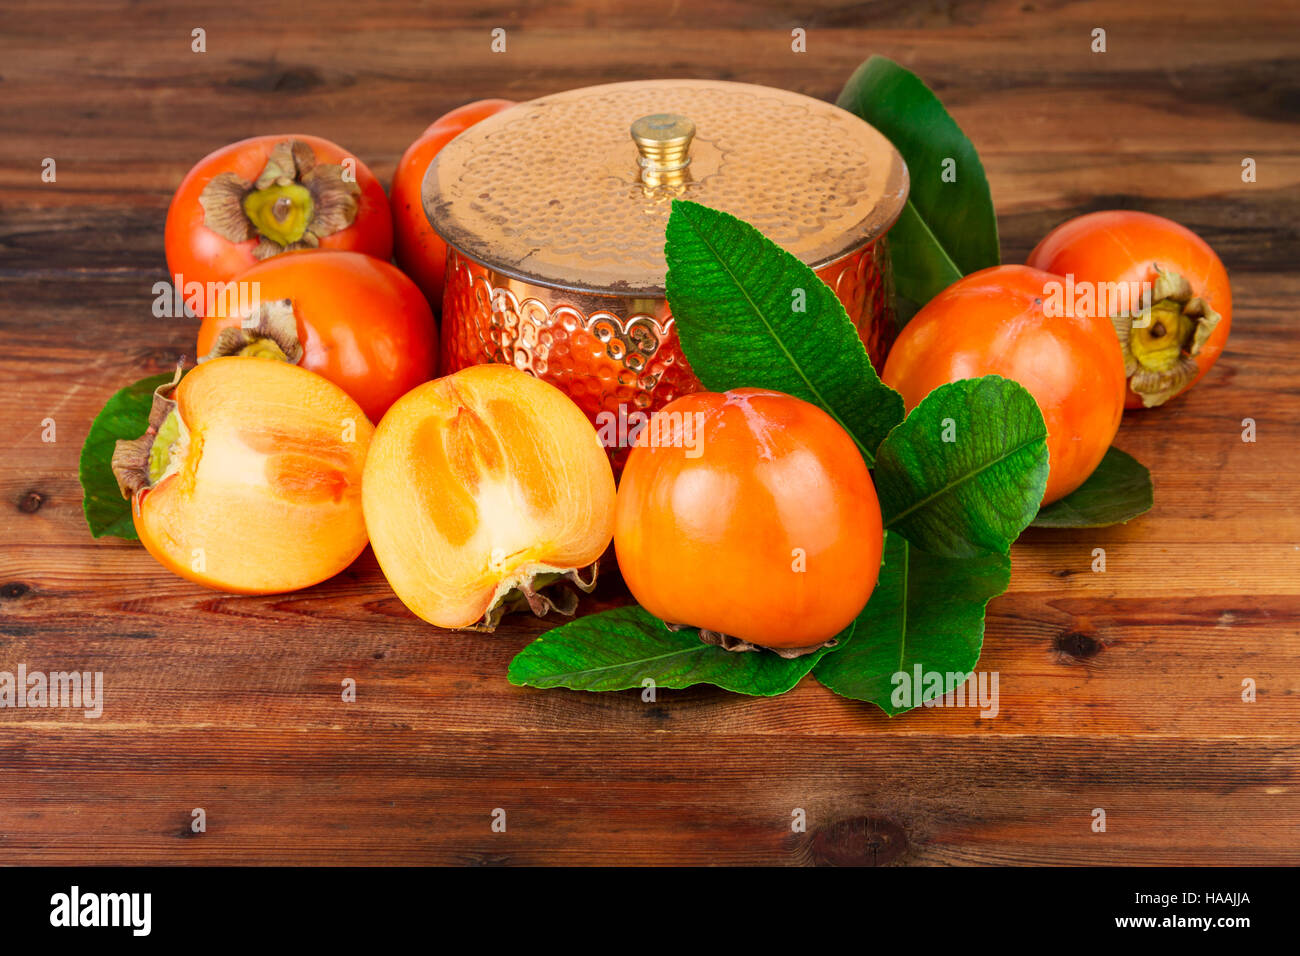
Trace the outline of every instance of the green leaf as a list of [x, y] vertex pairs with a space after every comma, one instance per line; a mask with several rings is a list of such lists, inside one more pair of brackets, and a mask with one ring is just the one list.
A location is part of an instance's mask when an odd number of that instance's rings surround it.
[[[895, 296], [895, 316], [900, 329], [926, 303], [940, 291], [962, 278], [963, 274], [945, 253], [909, 199], [889, 235]], [[896, 247], [903, 251], [898, 254], [892, 252]]]
[[1008, 554], [1010, 545], [1037, 514], [1048, 476], [1047, 430], [1041, 413], [1032, 395], [1016, 382], [992, 375], [945, 384], [931, 392], [884, 441], [879, 449], [874, 477], [886, 528], [896, 530], [919, 548], [948, 557], [971, 557], [991, 552]]
[[902, 397], [879, 380], [856, 330], [835, 294], [809, 267], [738, 218], [692, 202], [675, 199], [666, 229], [667, 296], [684, 353], [691, 367], [707, 389], [718, 392], [749, 385], [783, 392], [816, 404], [837, 420], [856, 441], [869, 465], [881, 440], [903, 417]]
[[[871, 702], [893, 717], [947, 691], [974, 671], [982, 648], [985, 606], [990, 599], [1006, 590], [1010, 579], [1010, 559], [999, 554], [973, 559], [954, 559], [931, 555], [913, 548], [901, 535], [887, 534], [881, 577], [864, 611], [859, 615], [854, 635], [841, 649], [819, 661], [814, 669], [814, 677], [838, 695]], [[945, 681], [942, 690], [930, 683], [929, 674], [955, 675]], [[923, 676], [919, 686], [915, 678], [918, 666]]]
[[[510, 663], [508, 677], [512, 684], [545, 688], [562, 687], [590, 691], [611, 691], [642, 687], [648, 677], [658, 688], [678, 689], [705, 682], [736, 693], [760, 696], [776, 696], [793, 688], [831, 648], [825, 648], [789, 661], [769, 652], [731, 652], [702, 642], [694, 628], [671, 632], [665, 624], [635, 604], [583, 617], [546, 632], [522, 650]], [[839, 637], [841, 645], [852, 632], [848, 630]]]
[[909, 202], [888, 236], [896, 292], [901, 316], [907, 316], [961, 276], [1000, 263], [996, 217], [985, 172], [975, 148], [930, 89], [917, 76], [885, 57], [871, 56], [854, 72], [837, 99], [837, 104], [868, 122], [892, 141], [907, 163], [910, 179]]
[[138, 439], [147, 429], [155, 389], [173, 380], [173, 373], [165, 373], [143, 379], [117, 392], [108, 400], [91, 425], [80, 455], [79, 474], [83, 492], [83, 511], [93, 537], [114, 536], [131, 540], [138, 540], [132, 519], [130, 502], [122, 496], [111, 468], [111, 459], [118, 439]]
[[1149, 510], [1153, 503], [1153, 488], [1149, 470], [1130, 455], [1112, 447], [1090, 477], [1071, 494], [1041, 509], [1032, 524], [1037, 527], [1060, 528], [1091, 528], [1123, 523]]

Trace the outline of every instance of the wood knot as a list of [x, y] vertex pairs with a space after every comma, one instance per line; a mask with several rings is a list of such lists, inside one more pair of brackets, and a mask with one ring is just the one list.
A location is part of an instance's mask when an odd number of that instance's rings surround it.
[[20, 582], [9, 582], [0, 587], [0, 598], [9, 599], [14, 599], [21, 598], [29, 592], [30, 588], [26, 585]]
[[1063, 631], [1053, 639], [1053, 650], [1064, 659], [1067, 663], [1071, 660], [1084, 660], [1094, 657], [1104, 648], [1104, 644], [1095, 638], [1078, 631]]
[[811, 846], [814, 862], [819, 865], [840, 866], [881, 866], [898, 858], [909, 847], [909, 840], [902, 827], [890, 820], [878, 817], [857, 817], [839, 821], [817, 830], [813, 835]]
[[45, 498], [42, 494], [34, 490], [29, 490], [18, 499], [17, 508], [22, 512], [30, 514], [34, 513], [40, 509], [44, 502]]
[[250, 71], [230, 81], [230, 85], [259, 92], [293, 94], [312, 91], [331, 86], [349, 86], [353, 84], [350, 77], [333, 76], [328, 78], [319, 70], [310, 66], [284, 66], [273, 64], [256, 64]]

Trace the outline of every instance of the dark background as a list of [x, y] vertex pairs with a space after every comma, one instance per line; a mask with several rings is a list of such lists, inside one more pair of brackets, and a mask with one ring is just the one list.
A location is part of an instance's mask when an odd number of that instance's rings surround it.
[[[1300, 46], [1294, 2], [1144, 4], [1135, 2], [551, 3], [127, 3], [3, 1], [0, 24], [0, 668], [103, 670], [107, 702], [98, 722], [62, 711], [0, 710], [0, 863], [1286, 863], [1300, 863], [1300, 514], [1296, 224], [1300, 210]], [[1116, 443], [1152, 468], [1156, 507], [1127, 526], [1096, 531], [1027, 533], [1014, 549], [1012, 590], [991, 604], [981, 669], [1000, 672], [1001, 714], [989, 721], [970, 710], [921, 710], [893, 720], [808, 682], [779, 699], [746, 699], [703, 687], [658, 697], [514, 689], [505, 679], [507, 661], [546, 625], [519, 620], [492, 636], [442, 633], [414, 619], [390, 592], [369, 553], [336, 580], [296, 594], [262, 598], [222, 596], [170, 576], [133, 543], [91, 539], [81, 516], [77, 455], [92, 417], [114, 390], [193, 352], [197, 323], [152, 318], [153, 283], [167, 277], [161, 233], [167, 202], [187, 168], [214, 148], [255, 133], [316, 133], [351, 149], [387, 183], [400, 153], [438, 114], [473, 98], [521, 99], [608, 80], [700, 76], [769, 84], [832, 100], [854, 67], [872, 52], [894, 57], [932, 85], [981, 151], [999, 213], [1005, 261], [1019, 261], [1053, 224], [1089, 209], [1132, 206], [1171, 216], [1203, 234], [1228, 265], [1235, 294], [1232, 339], [1215, 369], [1190, 395], [1125, 421]], [[614, 579], [586, 607], [626, 600]], [[489, 52], [492, 28], [507, 29], [507, 53]], [[792, 28], [807, 29], [807, 54], [790, 52]], [[344, 677], [359, 682], [357, 703], [339, 702]], [[792, 809], [807, 810], [808, 833], [791, 833]], [[1258, 182], [1241, 182], [1242, 158], [1257, 160]], [[507, 809], [507, 833], [490, 832], [490, 813]], [[190, 52], [193, 28], [206, 29], [207, 53]], [[190, 832], [194, 807], [206, 809], [208, 832]], [[43, 158], [57, 160], [57, 183], [40, 181]], [[1107, 30], [1107, 53], [1090, 52], [1095, 27]], [[1107, 833], [1091, 832], [1094, 807], [1107, 810]], [[1258, 442], [1240, 441], [1245, 417], [1257, 420]], [[41, 442], [42, 419], [56, 419], [57, 442]], [[1106, 548], [1108, 571], [1090, 571], [1095, 547]], [[1258, 682], [1258, 701], [1241, 702], [1243, 679]]]

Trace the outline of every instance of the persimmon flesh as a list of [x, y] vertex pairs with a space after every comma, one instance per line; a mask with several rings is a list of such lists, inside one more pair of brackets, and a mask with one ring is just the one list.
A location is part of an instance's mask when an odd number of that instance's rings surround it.
[[[610, 464], [593, 426], [579, 408], [556, 387], [508, 366], [492, 364], [472, 367], [415, 388], [392, 406], [377, 428], [365, 468], [363, 501], [373, 552], [396, 594], [414, 614], [435, 625], [448, 628], [494, 628], [502, 613], [526, 602], [535, 613], [574, 610], [559, 578], [590, 588], [580, 572], [595, 563], [612, 538], [615, 488]], [[544, 590], [554, 583], [562, 590], [552, 595]]]
[[[138, 443], [121, 442], [114, 463], [120, 483], [131, 492], [134, 526], [147, 551], [174, 574], [218, 590], [252, 594], [278, 593], [310, 586], [345, 569], [368, 543], [361, 503], [361, 477], [373, 428], [357, 404], [338, 387], [314, 373], [284, 362], [250, 357], [224, 357], [196, 367], [170, 391], [160, 390], [149, 434]], [[132, 455], [138, 480], [131, 485]]]
[[797, 652], [813, 649], [839, 634], [862, 610], [875, 587], [883, 544], [881, 512], [868, 469], [851, 436], [824, 411], [793, 396], [752, 387], [721, 393], [696, 393], [681, 397], [654, 414], [639, 434], [625, 466], [618, 493], [615, 544], [620, 570], [634, 597], [646, 610], [670, 624], [697, 627], [728, 647], [728, 637], [758, 646]]

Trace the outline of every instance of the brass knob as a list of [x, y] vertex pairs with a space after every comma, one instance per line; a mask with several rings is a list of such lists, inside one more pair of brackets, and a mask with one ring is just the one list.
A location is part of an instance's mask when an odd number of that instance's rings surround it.
[[639, 119], [631, 125], [631, 134], [640, 154], [638, 158], [642, 181], [649, 185], [670, 184], [684, 182], [691, 159], [689, 152], [696, 126], [690, 119], [676, 114], [653, 114]]

